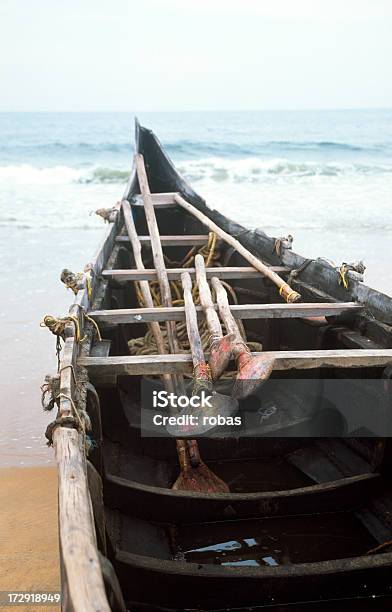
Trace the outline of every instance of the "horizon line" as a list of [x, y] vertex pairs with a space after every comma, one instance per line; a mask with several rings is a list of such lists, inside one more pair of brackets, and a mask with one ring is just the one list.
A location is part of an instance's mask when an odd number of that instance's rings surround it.
[[320, 107], [298, 108], [274, 108], [252, 109], [196, 109], [180, 110], [176, 109], [172, 110], [107, 110], [92, 109], [86, 110], [7, 110], [0, 110], [0, 114], [20, 114], [35, 113], [39, 114], [50, 113], [74, 114], [79, 113], [102, 113], [133, 114], [135, 115], [145, 113], [157, 114], [192, 113], [244, 113], [267, 112], [308, 112], [331, 111], [365, 111], [388, 110], [392, 110], [392, 106], [376, 106], [348, 107]]

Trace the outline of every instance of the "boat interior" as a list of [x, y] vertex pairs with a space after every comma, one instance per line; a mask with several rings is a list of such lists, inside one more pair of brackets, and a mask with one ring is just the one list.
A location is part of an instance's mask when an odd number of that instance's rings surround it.
[[[286, 317], [273, 314], [282, 301], [273, 281], [249, 268], [249, 261], [218, 237], [212, 254], [209, 228], [173, 201], [172, 193], [179, 192], [202, 210], [205, 205], [176, 172], [152, 133], [137, 126], [137, 151], [143, 154], [162, 245], [174, 299], [182, 299], [178, 270], [187, 266], [194, 278], [193, 257], [198, 251], [211, 260], [207, 265], [226, 282], [231, 306], [271, 305], [270, 316], [251, 315], [240, 320], [248, 343], [259, 343], [263, 352], [296, 354], [297, 362], [283, 362], [253, 394], [239, 401], [240, 429], [229, 427], [198, 437], [200, 455], [209, 468], [230, 487], [227, 493], [199, 493], [171, 489], [180, 471], [174, 438], [141, 431], [143, 387], [162, 389], [161, 375], [87, 366], [91, 383], [86, 401], [95, 443], [89, 455], [90, 488], [100, 553], [112, 563], [122, 594], [107, 577], [107, 591], [113, 609], [146, 610], [257, 610], [387, 609], [391, 593], [392, 535], [392, 493], [390, 473], [391, 456], [389, 439], [350, 421], [347, 406], [353, 411], [360, 402], [370, 405], [375, 413], [390, 408], [390, 373], [386, 361], [363, 361], [353, 368], [349, 352], [388, 349], [386, 325], [366, 319], [362, 307], [338, 286], [334, 295], [328, 293], [315, 276], [295, 285], [310, 310]], [[149, 323], [134, 316], [141, 307], [138, 291], [135, 258], [120, 210], [117, 233], [97, 287], [90, 313], [98, 324], [103, 340], [94, 343], [83, 365], [111, 359], [120, 364], [131, 355], [143, 354]], [[153, 280], [154, 261], [139, 183], [134, 172], [126, 196], [142, 246], [143, 263]], [[256, 235], [247, 233], [248, 249], [254, 239], [253, 252], [287, 280], [290, 270], [273, 249], [261, 248]], [[231, 362], [229, 373], [216, 382], [216, 390], [230, 396], [236, 368]], [[237, 238], [242, 238], [235, 225], [214, 210], [215, 222]], [[325, 391], [333, 380], [341, 391], [332, 396]], [[192, 369], [183, 372], [187, 383], [192, 384]], [[336, 357], [322, 362], [328, 351]]]

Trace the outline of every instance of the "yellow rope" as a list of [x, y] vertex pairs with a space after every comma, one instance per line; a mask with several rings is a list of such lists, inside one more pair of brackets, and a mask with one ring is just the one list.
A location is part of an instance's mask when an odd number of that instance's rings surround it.
[[52, 315], [45, 315], [44, 320], [40, 323], [40, 327], [46, 327], [55, 335], [61, 337], [65, 340], [65, 326], [73, 321], [75, 328], [75, 339], [77, 343], [82, 342], [85, 338], [81, 339], [80, 329], [79, 322], [76, 316], [72, 315], [68, 315], [68, 317], [60, 318], [53, 317]]
[[[206, 266], [210, 265], [213, 260], [218, 258], [219, 255], [216, 250], [216, 235], [212, 232], [210, 232], [207, 244], [203, 245], [198, 251], [193, 247], [188, 252], [181, 262], [174, 262], [165, 256], [165, 259], [172, 265], [183, 267], [192, 267], [196, 253], [199, 252], [206, 260]], [[157, 354], [157, 348], [153, 334], [149, 330], [144, 337], [138, 338], [134, 338], [128, 341], [129, 350], [132, 355], [153, 354]], [[176, 333], [178, 340], [179, 350], [184, 353], [189, 352], [190, 349], [185, 322], [176, 322]], [[173, 297], [172, 304], [175, 306], [184, 306], [184, 301], [182, 295], [182, 288], [181, 281], [170, 281], [171, 292]], [[162, 306], [159, 284], [155, 281], [149, 283], [154, 305], [157, 307]], [[205, 319], [200, 326], [200, 332], [203, 348], [207, 349], [209, 345], [209, 333]], [[136, 296], [138, 302], [141, 307], [145, 306], [139, 283], [135, 283]], [[192, 292], [195, 304], [199, 304], [199, 300], [197, 284], [198, 283], [194, 282]], [[166, 330], [162, 328], [162, 333], [165, 346], [168, 351], [169, 347]]]
[[[129, 350], [131, 355], [149, 355], [158, 353], [154, 335], [149, 329], [144, 337], [132, 338], [128, 343]], [[219, 254], [216, 249], [216, 235], [211, 232], [207, 243], [198, 251], [205, 259], [205, 264], [207, 268], [214, 259], [215, 265], [220, 265], [218, 260]], [[176, 322], [176, 331], [180, 353], [189, 353], [190, 349], [189, 341], [185, 322]], [[175, 298], [172, 302], [173, 306], [184, 306], [184, 301], [182, 294], [182, 290], [181, 281], [170, 282], [172, 293]], [[208, 351], [210, 343], [210, 334], [205, 318], [200, 324], [199, 328], [202, 346], [204, 351]], [[182, 267], [192, 267], [196, 251], [194, 246], [181, 262], [175, 262], [166, 259], [172, 265], [178, 266], [182, 262]], [[153, 298], [154, 306], [158, 307], [162, 305], [158, 282], [154, 281], [149, 283]], [[139, 283], [135, 283], [137, 301], [141, 307], [145, 306]], [[169, 345], [167, 335], [166, 328], [161, 326], [162, 336], [166, 351], [169, 352]], [[198, 293], [197, 283], [195, 281], [192, 292], [195, 304], [200, 304], [200, 299]], [[229, 292], [232, 298], [234, 303], [238, 303], [237, 297], [232, 287], [226, 283], [223, 283]], [[250, 350], [257, 351], [261, 351], [262, 347], [260, 343], [252, 342], [247, 343]], [[236, 374], [233, 372], [228, 372], [224, 374], [223, 378], [231, 378]], [[240, 328], [245, 342], [246, 342], [245, 330], [242, 325]]]
[[338, 271], [339, 275], [339, 284], [343, 284], [344, 288], [347, 290], [349, 287], [347, 276], [347, 273], [349, 269], [348, 265], [342, 264]]
[[95, 329], [97, 336], [98, 341], [101, 342], [102, 339], [98, 325], [95, 320], [86, 313], [84, 313], [84, 315], [85, 319], [92, 323]]

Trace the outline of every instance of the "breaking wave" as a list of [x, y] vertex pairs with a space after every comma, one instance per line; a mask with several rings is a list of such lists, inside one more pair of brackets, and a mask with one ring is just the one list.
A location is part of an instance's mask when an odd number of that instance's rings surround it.
[[129, 170], [124, 170], [106, 167], [99, 167], [84, 169], [77, 168], [65, 165], [58, 165], [50, 167], [38, 167], [26, 164], [14, 165], [0, 166], [0, 183], [9, 183], [28, 184], [43, 185], [75, 183], [85, 184], [90, 183], [123, 183], [127, 181], [129, 174]]
[[228, 160], [221, 158], [211, 158], [203, 160], [183, 162], [179, 164], [179, 170], [191, 181], [196, 181], [204, 179], [210, 179], [216, 181], [223, 181], [227, 180], [238, 181], [261, 182], [267, 179], [282, 177], [303, 177], [322, 176], [331, 177], [349, 175], [368, 175], [388, 173], [392, 173], [392, 165], [387, 164], [373, 165], [337, 162], [323, 163], [312, 161], [296, 161], [280, 158], [265, 160], [257, 158], [250, 158], [238, 160]]
[[[324, 163], [313, 161], [294, 161], [283, 158], [263, 159], [252, 157], [237, 160], [218, 157], [209, 157], [203, 159], [182, 161], [177, 166], [179, 170], [190, 182], [207, 179], [217, 182], [231, 181], [238, 182], [261, 182], [278, 178], [323, 176], [327, 177], [365, 175], [392, 174], [392, 164], [381, 164], [375, 165], [360, 163], [336, 162]], [[66, 165], [58, 165], [50, 167], [38, 167], [28, 164], [0, 166], [0, 184], [19, 184], [49, 185], [74, 183], [83, 184], [124, 184], [128, 179], [130, 171], [126, 169], [102, 166], [83, 168], [79, 168]]]

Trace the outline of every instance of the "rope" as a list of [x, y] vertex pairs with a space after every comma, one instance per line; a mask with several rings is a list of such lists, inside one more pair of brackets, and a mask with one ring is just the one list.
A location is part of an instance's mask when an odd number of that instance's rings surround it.
[[292, 280], [296, 278], [307, 268], [309, 264], [315, 261], [314, 259], [305, 259], [305, 261], [296, 269], [291, 270], [291, 271], [287, 279], [287, 283], [290, 285], [292, 284]]
[[60, 374], [54, 376], [46, 375], [44, 384], [41, 387], [42, 396], [41, 397], [41, 404], [44, 411], [51, 411], [57, 403], [59, 406], [57, 399], [60, 392]]
[[92, 280], [91, 275], [92, 271], [91, 264], [88, 264], [85, 268], [84, 272], [74, 273], [68, 269], [63, 269], [60, 276], [61, 281], [65, 284], [66, 288], [71, 289], [75, 295], [86, 286], [86, 288], [89, 300], [91, 300], [92, 294]]
[[56, 352], [58, 364], [58, 371], [60, 367], [60, 353], [62, 349], [61, 343], [61, 339], [65, 342], [65, 329], [66, 325], [72, 322], [75, 328], [75, 339], [77, 343], [84, 341], [85, 337], [81, 338], [79, 322], [76, 316], [72, 315], [68, 315], [68, 317], [60, 318], [53, 317], [52, 315], [46, 315], [41, 323], [40, 322], [40, 327], [47, 327], [56, 337]]
[[[48, 447], [53, 445], [53, 434], [56, 427], [60, 426], [71, 427], [82, 433], [85, 437], [85, 445], [87, 453], [93, 446], [92, 441], [86, 436], [86, 432], [90, 431], [92, 427], [91, 421], [88, 413], [84, 410], [77, 408], [73, 399], [69, 395], [59, 392], [56, 396], [52, 396], [51, 402], [56, 403], [59, 407], [59, 401], [62, 397], [70, 402], [74, 416], [59, 416], [52, 422], [48, 425], [45, 434], [48, 441], [47, 443]], [[43, 407], [45, 411], [47, 408]]]
[[68, 315], [67, 317], [57, 318], [51, 315], [45, 315], [43, 320], [40, 324], [40, 327], [47, 327], [55, 335], [65, 340], [65, 328], [67, 324], [73, 322], [75, 327], [75, 338], [76, 342], [80, 342], [84, 340], [84, 337], [81, 341], [80, 336], [80, 329], [79, 322], [76, 316], [72, 315]]
[[104, 221], [109, 223], [114, 222], [118, 212], [118, 209], [114, 206], [110, 208], [102, 208], [95, 210], [95, 214], [101, 217]]
[[91, 323], [92, 323], [96, 333], [98, 341], [101, 342], [102, 340], [102, 338], [97, 322], [85, 312], [83, 313], [85, 318], [85, 319]]
[[349, 288], [349, 285], [347, 277], [347, 273], [349, 269], [347, 265], [343, 264], [342, 264], [338, 270], [339, 277], [338, 282], [339, 285], [343, 285], [346, 290]]
[[[287, 284], [289, 283], [285, 283], [280, 287], [279, 291], [279, 295], [283, 298], [282, 294], [285, 289], [288, 288], [290, 289], [290, 286]], [[290, 301], [290, 297], [295, 294], [296, 294], [296, 291], [292, 290], [291, 290], [286, 297], [286, 302], [289, 303]]]
[[[165, 256], [165, 260], [173, 266], [187, 268], [192, 267], [196, 253], [201, 254], [205, 259], [207, 268], [213, 260], [215, 264], [220, 255], [216, 249], [216, 245], [217, 239], [214, 233], [210, 232], [207, 244], [203, 245], [198, 251], [195, 246], [191, 248], [181, 262], [171, 260]], [[157, 346], [153, 335], [149, 330], [144, 337], [134, 338], [128, 341], [129, 350], [131, 355], [144, 355], [157, 354]], [[186, 326], [186, 322], [176, 322], [176, 333], [178, 341], [179, 349], [181, 353], [188, 353], [190, 349]], [[173, 300], [173, 305], [178, 306], [184, 306], [184, 301], [182, 295], [182, 288], [181, 281], [172, 281], [170, 284]], [[149, 283], [154, 305], [157, 307], [162, 306], [162, 301], [158, 281]], [[209, 349], [209, 333], [206, 321], [205, 320], [200, 323], [200, 333], [203, 350]], [[135, 283], [137, 301], [141, 307], [145, 306], [139, 283]], [[198, 287], [195, 281], [193, 285], [192, 293], [195, 304], [199, 304]], [[165, 350], [169, 351], [169, 346], [166, 329], [162, 328], [162, 334], [164, 342]]]
[[363, 280], [363, 275], [365, 271], [366, 267], [362, 261], [351, 263], [347, 263], [343, 262], [341, 266], [337, 268], [339, 276], [338, 281], [339, 285], [343, 285], [346, 290], [349, 290], [349, 285], [348, 272], [351, 271], [356, 273], [359, 280]]
[[285, 237], [280, 237], [276, 239], [275, 240], [273, 250], [272, 252], [274, 252], [280, 257], [282, 253], [282, 247], [284, 247], [287, 249], [292, 249], [293, 237], [293, 236], [289, 234]]
[[[157, 354], [158, 350], [153, 333], [149, 330], [144, 336], [128, 340], [129, 351], [131, 355], [146, 355]], [[214, 266], [220, 266], [219, 259], [220, 255], [216, 248], [216, 235], [210, 232], [208, 242], [198, 252], [204, 257], [206, 268], [214, 260]], [[189, 341], [185, 322], [176, 322], [176, 331], [180, 353], [189, 353], [190, 349]], [[202, 347], [204, 352], [210, 351], [211, 342], [220, 340], [211, 336], [205, 319], [200, 324], [199, 328]], [[176, 297], [172, 305], [184, 306], [181, 281], [170, 282], [172, 292]], [[242, 322], [238, 321], [241, 334], [250, 351], [262, 351], [262, 345], [258, 342], [248, 342]], [[158, 282], [149, 282], [154, 305], [158, 307], [162, 305]], [[192, 248], [183, 259], [183, 267], [192, 267], [197, 249]], [[227, 283], [221, 281], [230, 294], [235, 305], [239, 303], [234, 289]], [[141, 307], [145, 306], [138, 282], [135, 284], [137, 301]], [[161, 326], [161, 330], [165, 349], [169, 353], [169, 346], [166, 328]], [[195, 281], [192, 292], [195, 305], [200, 303], [197, 285]], [[220, 378], [233, 378], [236, 372], [225, 372]], [[177, 267], [180, 262], [174, 262], [169, 260], [170, 264]], [[194, 377], [198, 376], [195, 369]], [[198, 373], [202, 373], [199, 366]], [[203, 376], [207, 373], [203, 371]]]

